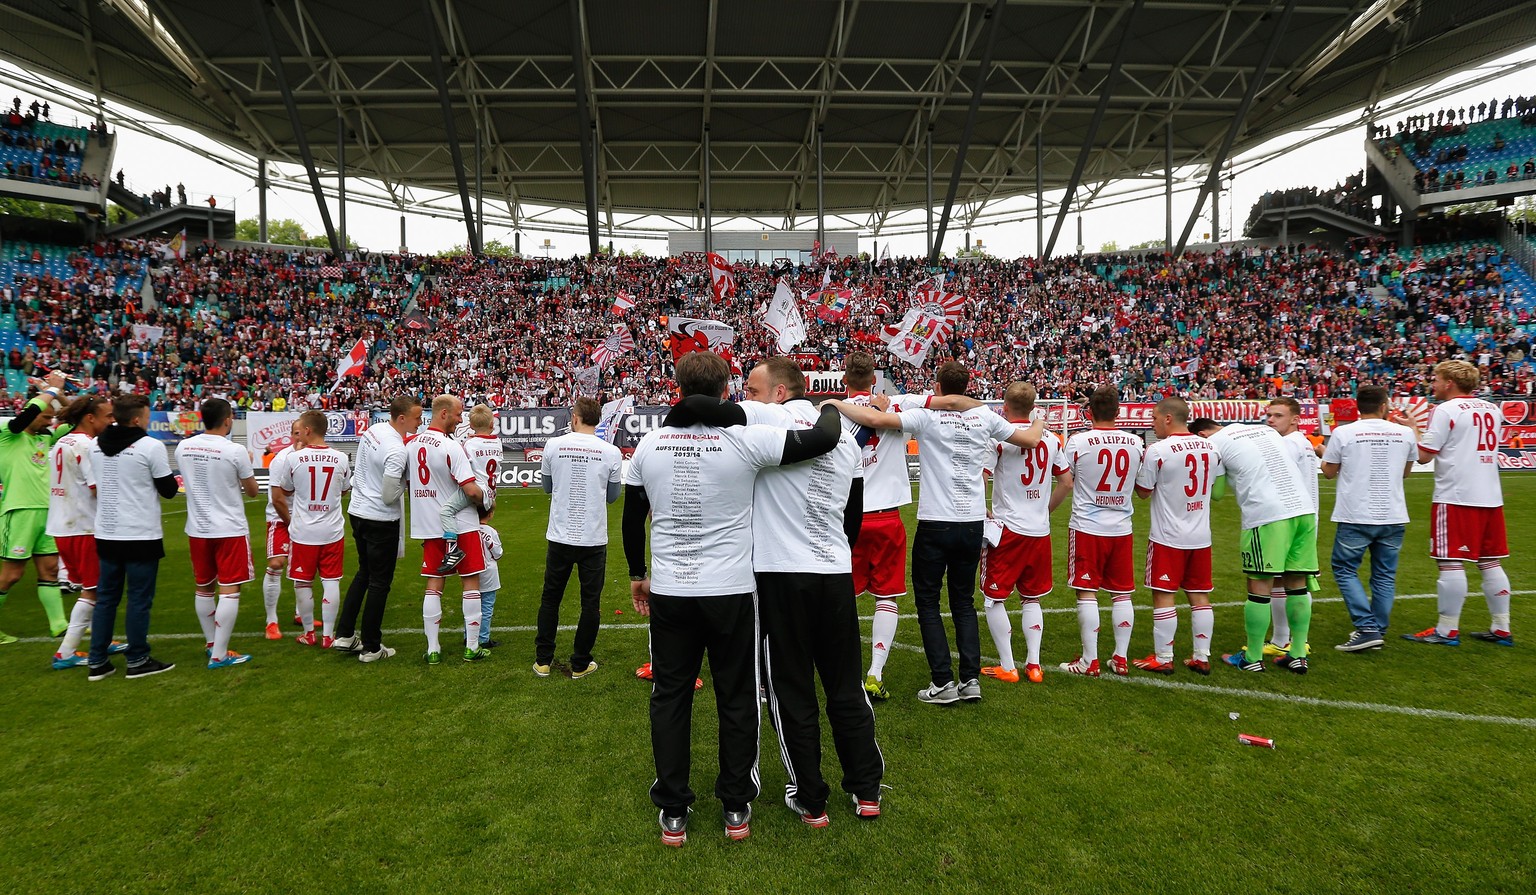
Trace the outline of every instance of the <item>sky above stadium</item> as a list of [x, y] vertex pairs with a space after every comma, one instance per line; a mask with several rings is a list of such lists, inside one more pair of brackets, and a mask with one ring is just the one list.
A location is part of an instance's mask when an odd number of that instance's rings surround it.
[[[1235, 159], [1220, 202], [1220, 234], [1229, 239], [1242, 226], [1253, 203], [1267, 191], [1303, 186], [1329, 188], [1364, 167], [1363, 127], [1350, 125], [1358, 111], [1263, 145]], [[182, 127], [158, 124], [146, 129], [119, 128], [120, 140], [115, 162], [131, 188], [143, 193], [184, 182], [191, 202], [200, 202], [213, 194], [222, 207], [232, 203], [241, 219], [257, 216], [257, 192], [253, 181], [213, 158], [235, 158], [239, 153]], [[1536, 93], [1536, 47], [1531, 47], [1414, 92], [1384, 99], [1382, 123], [1391, 123], [1412, 112], [1428, 112], [1514, 95]], [[1161, 180], [1113, 183], [1081, 214], [1083, 250], [1094, 252], [1113, 244], [1121, 249], [1163, 237], [1165, 228]], [[980, 227], [970, 234], [992, 254], [1008, 257], [1037, 253], [1033, 196], [1010, 198], [997, 206], [1025, 219]], [[55, 103], [55, 121], [83, 120], [82, 94], [0, 61], [0, 83], [28, 102], [34, 97]], [[400, 212], [348, 202], [347, 233], [360, 247], [394, 251], [400, 244]], [[466, 243], [463, 221], [410, 213], [406, 214], [406, 245], [412, 252], [435, 253]], [[311, 235], [325, 232], [312, 196], [306, 189], [274, 188], [268, 194], [269, 219], [294, 219]], [[543, 255], [546, 238], [552, 256], [568, 256], [586, 251], [586, 235], [546, 231], [530, 226], [521, 231], [524, 252]], [[1184, 226], [1195, 198], [1195, 170], [1179, 171], [1173, 203], [1175, 239]], [[916, 255], [925, 252], [925, 236], [919, 233], [876, 238], [896, 255]], [[665, 254], [665, 239], [636, 239], [620, 236], [614, 238], [616, 250]], [[1063, 226], [1055, 253], [1070, 253], [1077, 247], [1078, 215], [1075, 211]], [[1208, 202], [1193, 229], [1192, 242], [1203, 241], [1212, 231]], [[487, 223], [485, 238], [511, 245], [515, 239], [511, 228]], [[951, 229], [945, 244], [950, 253], [964, 245], [965, 234]], [[1471, 87], [1462, 86], [1514, 65], [1522, 68]], [[1273, 159], [1269, 157], [1290, 144], [1298, 147]], [[948, 171], [935, 173], [936, 188], [947, 178]], [[133, 110], [111, 107], [118, 115], [133, 117]], [[869, 251], [872, 237], [863, 234], [860, 246]], [[578, 213], [566, 212], [564, 218], [576, 221]], [[1047, 210], [1047, 239], [1053, 222]]]

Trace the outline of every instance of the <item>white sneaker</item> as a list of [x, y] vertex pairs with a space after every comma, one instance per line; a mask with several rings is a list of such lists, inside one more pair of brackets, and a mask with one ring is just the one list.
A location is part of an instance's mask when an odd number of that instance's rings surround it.
[[946, 705], [956, 703], [960, 698], [957, 686], [953, 681], [940, 686], [935, 683], [917, 693], [917, 698], [924, 703], [939, 705]]
[[332, 645], [332, 649], [343, 652], [361, 652], [363, 645], [359, 636], [354, 635], [350, 637], [337, 637], [333, 639]]
[[978, 679], [972, 679], [960, 685], [957, 692], [959, 700], [970, 702], [980, 701], [982, 698], [982, 693]]
[[373, 663], [396, 655], [396, 650], [381, 644], [379, 650], [375, 652], [362, 651], [359, 655], [359, 661], [365, 663]]

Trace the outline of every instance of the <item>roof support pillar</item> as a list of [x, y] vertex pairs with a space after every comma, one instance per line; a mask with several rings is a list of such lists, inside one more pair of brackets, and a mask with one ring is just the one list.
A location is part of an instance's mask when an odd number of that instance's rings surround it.
[[926, 241], [925, 252], [930, 256], [934, 253], [933, 209], [933, 125], [930, 119], [926, 129], [925, 196], [926, 226]]
[[268, 240], [267, 192], [268, 188], [267, 158], [263, 155], [259, 155], [257, 159], [258, 170], [257, 175], [258, 203], [258, 241], [265, 244]]
[[1173, 125], [1170, 117], [1165, 129], [1165, 233], [1164, 252], [1171, 252], [1173, 243]]
[[991, 21], [987, 25], [987, 33], [969, 106], [956, 153], [955, 162], [935, 237], [929, 247], [929, 265], [937, 263], [959, 185], [989, 71], [1006, 0], [997, 0], [987, 14]]
[[432, 61], [433, 73], [444, 123], [444, 129], [454, 171], [457, 188], [460, 196], [464, 220], [467, 230], [469, 251], [478, 257], [481, 253], [474, 213], [469, 196], [462, 149], [460, 145], [450, 99], [447, 79], [442, 54], [441, 38], [433, 0], [423, 0], [423, 7], [429, 28], [428, 41]]
[[1036, 233], [1037, 237], [1036, 250], [1037, 257], [1043, 257], [1044, 251], [1043, 190], [1043, 164], [1044, 160], [1043, 131], [1036, 134], [1036, 174], [1035, 181], [1036, 203]]
[[[1175, 254], [1181, 254], [1186, 246], [1206, 198], [1216, 190], [1221, 176], [1221, 169], [1244, 122], [1277, 51], [1295, 7], [1297, 0], [1287, 0], [1278, 21], [1270, 32], [1270, 38], [1253, 73], [1237, 110], [1233, 115], [1226, 134], [1211, 164], [1206, 178], [1195, 201], [1194, 206], [1177, 243]], [[1219, 215], [1214, 215], [1213, 220], [1213, 236], [1217, 235], [1219, 228], [1215, 222]]]
[[270, 18], [270, 2], [266, 0], [252, 0], [275, 79], [278, 85], [311, 187], [333, 253], [339, 255], [343, 249], [336, 232], [323, 192], [306, 131], [302, 123], [275, 39]]
[[346, 211], [346, 124], [345, 115], [339, 115], [337, 123], [337, 145], [338, 207], [338, 240], [342, 252], [346, 252], [347, 242]]
[[703, 213], [704, 249], [706, 253], [713, 252], [712, 233], [712, 207], [711, 186], [712, 166], [710, 142], [710, 127], [707, 123], [703, 126], [702, 143]]
[[596, 256], [599, 252], [597, 193], [597, 167], [595, 147], [595, 126], [589, 105], [586, 36], [582, 20], [582, 2], [569, 2], [575, 97], [578, 122], [579, 142], [582, 163], [589, 249], [589, 255]]
[[1114, 90], [1117, 85], [1136, 20], [1144, 4], [1144, 0], [1136, 0], [1126, 18], [1110, 69], [1103, 83], [1098, 100], [1065, 193], [1061, 201], [1050, 237], [1041, 255], [1043, 260], [1050, 257], [1083, 176], [1092, 149]]
[[825, 229], [824, 208], [823, 125], [818, 124], [815, 131], [817, 220], [816, 241], [824, 253], [827, 249]]

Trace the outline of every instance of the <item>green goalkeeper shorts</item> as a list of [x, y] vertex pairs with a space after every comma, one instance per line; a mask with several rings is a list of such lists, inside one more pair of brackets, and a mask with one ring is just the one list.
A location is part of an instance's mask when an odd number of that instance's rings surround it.
[[3, 559], [10, 561], [23, 561], [35, 555], [58, 554], [58, 549], [54, 538], [46, 534], [48, 510], [36, 508], [19, 508], [4, 513], [0, 520], [0, 543], [4, 550]]
[[1287, 574], [1313, 576], [1319, 573], [1316, 520], [1315, 514], [1306, 514], [1273, 522], [1243, 531], [1241, 538], [1242, 570], [1251, 578], [1269, 578]]

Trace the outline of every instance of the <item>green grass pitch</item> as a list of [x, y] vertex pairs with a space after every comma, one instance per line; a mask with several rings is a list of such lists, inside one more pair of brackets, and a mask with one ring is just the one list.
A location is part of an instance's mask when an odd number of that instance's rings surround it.
[[[205, 670], [178, 503], [167, 507], [167, 549], [151, 628], [155, 654], [179, 667], [154, 679], [87, 682], [84, 670], [50, 671], [51, 641], [29, 577], [11, 593], [0, 627], [27, 640], [0, 649], [0, 780], [5, 781], [0, 890], [18, 892], [979, 892], [1528, 892], [1536, 888], [1536, 684], [1527, 595], [1536, 590], [1536, 475], [1506, 474], [1518, 648], [1417, 646], [1394, 636], [1433, 624], [1435, 565], [1425, 556], [1430, 477], [1412, 476], [1408, 498], [1416, 515], [1403, 554], [1393, 635], [1381, 653], [1335, 653], [1350, 627], [1329, 575], [1314, 616], [1312, 673], [1247, 676], [1234, 671], [1090, 680], [1049, 673], [1043, 686], [985, 683], [983, 703], [936, 709], [914, 700], [927, 675], [908, 604], [886, 678], [895, 698], [876, 707], [889, 787], [884, 817], [864, 823], [836, 799], [829, 829], [807, 829], [782, 804], [783, 769], [766, 722], [761, 763], [763, 786], [750, 841], [727, 842], [713, 797], [714, 701], [707, 685], [694, 708], [694, 788], [701, 793], [685, 849], [662, 848], [646, 791], [651, 781], [646, 686], [631, 674], [646, 657], [646, 631], [629, 606], [615, 508], [596, 675], [578, 682], [530, 673], [548, 497], [540, 492], [503, 492], [496, 518], [505, 541], [495, 658], [472, 666], [452, 657], [461, 622], [455, 593], [445, 597], [444, 666], [421, 662], [419, 548], [407, 548], [385, 623], [398, 656], [378, 665], [262, 637], [259, 587], [247, 586], [234, 647], [256, 658], [237, 670]], [[1218, 651], [1242, 642], [1235, 507], [1229, 499], [1215, 505]], [[1076, 656], [1077, 636], [1061, 558], [1047, 608], [1044, 657], [1048, 667]], [[1150, 596], [1140, 592], [1133, 655], [1150, 653]], [[1462, 627], [1481, 630], [1488, 620], [1474, 570]], [[1276, 751], [1237, 745], [1239, 731], [1276, 738]], [[836, 794], [839, 774], [828, 742], [826, 772]], [[1181, 612], [1178, 651], [1187, 656], [1188, 615]], [[1065, 546], [1065, 510], [1056, 514], [1058, 556]], [[561, 621], [575, 622], [574, 580]], [[291, 639], [291, 589], [280, 607]], [[1323, 522], [1320, 549], [1326, 558], [1333, 525]], [[258, 533], [262, 507], [253, 501], [248, 513]]]

